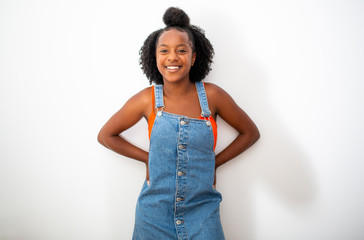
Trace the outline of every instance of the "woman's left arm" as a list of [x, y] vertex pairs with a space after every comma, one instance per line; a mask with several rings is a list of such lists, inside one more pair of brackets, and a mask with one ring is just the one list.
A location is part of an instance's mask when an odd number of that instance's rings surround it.
[[243, 152], [251, 146], [259, 139], [260, 135], [259, 131], [255, 124], [249, 117], [236, 103], [228, 93], [219, 87], [213, 84], [206, 84], [206, 93], [207, 91], [210, 106], [214, 114], [219, 116], [231, 126], [238, 131], [238, 136], [224, 149], [220, 153], [216, 155], [215, 162], [215, 169], [230, 160], [237, 156]]

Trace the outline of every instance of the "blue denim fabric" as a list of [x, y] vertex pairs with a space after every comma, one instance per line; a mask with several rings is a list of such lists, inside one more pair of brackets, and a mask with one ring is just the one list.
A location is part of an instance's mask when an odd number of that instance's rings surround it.
[[[164, 106], [163, 99], [163, 89], [161, 85], [155, 85], [155, 92], [156, 107], [158, 111], [153, 127], [150, 140], [149, 159], [149, 165], [150, 185], [145, 180], [137, 202], [133, 240], [167, 240], [171, 239], [192, 240], [223, 240], [224, 236], [220, 219], [219, 208], [222, 197], [220, 193], [213, 188], [215, 161], [215, 155], [213, 150], [214, 138], [211, 125], [208, 120], [191, 118], [162, 111]], [[202, 82], [197, 82], [196, 87], [198, 93], [203, 117], [207, 117], [211, 114], [208, 108], [205, 90]]]

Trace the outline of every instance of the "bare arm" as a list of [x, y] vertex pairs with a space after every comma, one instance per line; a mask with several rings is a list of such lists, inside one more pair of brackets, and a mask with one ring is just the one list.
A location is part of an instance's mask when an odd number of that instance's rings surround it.
[[125, 139], [120, 135], [121, 133], [134, 125], [143, 117], [149, 116], [151, 110], [151, 106], [150, 99], [151, 89], [147, 88], [138, 93], [128, 100], [122, 108], [111, 117], [101, 129], [98, 135], [98, 141], [104, 146], [122, 155], [147, 163], [148, 161], [148, 152], [147, 152], [132, 144]]
[[238, 131], [238, 136], [224, 149], [220, 153], [216, 155], [215, 162], [215, 169], [243, 152], [255, 143], [259, 139], [260, 135], [259, 131], [253, 121], [249, 117], [235, 102], [231, 97], [231, 96], [218, 86], [211, 84], [207, 84], [206, 89], [209, 95], [208, 97], [210, 101], [215, 114], [218, 115], [231, 126]]

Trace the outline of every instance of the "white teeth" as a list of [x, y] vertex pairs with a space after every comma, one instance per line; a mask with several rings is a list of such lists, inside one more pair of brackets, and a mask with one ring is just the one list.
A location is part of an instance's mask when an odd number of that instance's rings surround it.
[[167, 69], [171, 70], [175, 70], [179, 68], [178, 66], [167, 66]]

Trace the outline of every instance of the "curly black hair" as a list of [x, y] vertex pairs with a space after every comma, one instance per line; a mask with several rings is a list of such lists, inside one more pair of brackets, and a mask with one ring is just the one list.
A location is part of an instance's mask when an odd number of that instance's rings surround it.
[[179, 31], [187, 33], [192, 46], [193, 51], [196, 53], [196, 58], [193, 67], [191, 67], [189, 74], [191, 82], [197, 82], [204, 79], [211, 69], [211, 65], [214, 54], [214, 50], [212, 45], [208, 39], [205, 36], [204, 30], [199, 27], [190, 24], [190, 20], [187, 14], [183, 10], [173, 7], [169, 7], [164, 14], [163, 20], [166, 25], [166, 27], [153, 32], [148, 36], [139, 52], [140, 57], [139, 62], [144, 73], [148, 78], [150, 83], [163, 84], [163, 78], [157, 67], [155, 52], [156, 54], [156, 45], [162, 33], [172, 28], [179, 30]]

